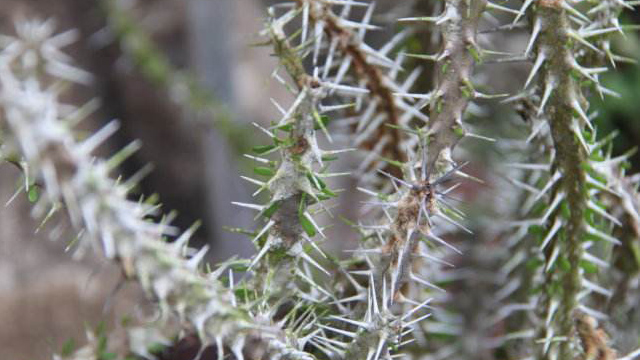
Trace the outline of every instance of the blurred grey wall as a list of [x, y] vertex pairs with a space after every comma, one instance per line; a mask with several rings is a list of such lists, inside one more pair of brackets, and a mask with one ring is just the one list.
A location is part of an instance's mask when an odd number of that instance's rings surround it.
[[[234, 121], [246, 122], [239, 110], [236, 98], [236, 87], [233, 75], [237, 61], [238, 43], [234, 41], [237, 37], [237, 0], [190, 0], [188, 4], [187, 21], [189, 50], [194, 71], [201, 82], [207, 89], [211, 90], [216, 98], [227, 106], [235, 116]], [[248, 188], [241, 182], [236, 164], [237, 154], [233, 153], [229, 144], [214, 127], [209, 127], [204, 135], [203, 149], [204, 171], [206, 185], [207, 213], [206, 219], [211, 239], [214, 243], [212, 257], [219, 260], [227, 258], [232, 255], [248, 256], [253, 253], [253, 246], [245, 237], [224, 230], [222, 226], [250, 228], [254, 225], [250, 214], [232, 205], [231, 201], [251, 202]], [[186, 115], [192, 117], [197, 115]]]

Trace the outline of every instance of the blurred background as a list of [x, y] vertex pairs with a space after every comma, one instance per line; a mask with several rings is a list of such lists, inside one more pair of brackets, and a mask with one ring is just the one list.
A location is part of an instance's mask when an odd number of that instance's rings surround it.
[[[177, 210], [176, 225], [184, 229], [199, 219], [204, 223], [195, 240], [195, 245], [210, 244], [213, 263], [234, 255], [248, 257], [255, 251], [249, 240], [224, 228], [253, 228], [252, 214], [232, 206], [231, 201], [250, 202], [252, 188], [238, 176], [251, 173], [251, 164], [241, 153], [266, 141], [251, 123], [267, 124], [279, 117], [269, 98], [288, 103], [291, 97], [270, 75], [277, 64], [268, 48], [251, 46], [261, 40], [257, 35], [262, 26], [269, 0], [7, 0], [0, 0], [0, 33], [12, 35], [15, 21], [31, 18], [52, 19], [59, 31], [78, 29], [79, 39], [68, 51], [78, 65], [96, 76], [91, 86], [75, 89], [66, 100], [77, 105], [100, 98], [100, 107], [83, 126], [91, 132], [112, 119], [121, 119], [122, 128], [103, 151], [110, 153], [135, 139], [141, 139], [144, 147], [121, 170], [128, 176], [150, 162], [155, 170], [143, 181], [141, 193], [159, 194], [164, 210]], [[64, 250], [65, 241], [51, 242], [46, 231], [35, 233], [38, 223], [29, 216], [31, 207], [26, 194], [19, 194], [7, 207], [3, 206], [14, 195], [21, 179], [18, 170], [8, 164], [0, 164], [0, 359], [44, 359], [62, 348], [69, 339], [83, 343], [85, 329], [104, 321], [111, 325], [124, 316], [146, 316], [138, 289], [133, 284], [123, 284], [120, 274], [108, 264], [90, 257], [74, 262]], [[621, 99], [593, 100], [600, 113], [597, 124], [603, 133], [620, 130], [615, 151], [620, 153], [640, 143], [640, 70], [635, 65], [625, 65], [607, 75], [604, 84], [623, 95]], [[378, 1], [379, 14], [408, 12], [415, 5], [412, 1]], [[634, 33], [618, 44], [627, 56], [640, 57], [639, 44]], [[509, 88], [510, 76], [496, 76], [496, 87]], [[343, 228], [338, 227], [329, 238], [350, 240]], [[640, 171], [640, 156], [634, 154], [631, 173]], [[623, 23], [637, 22], [640, 16], [629, 13]], [[375, 36], [385, 37], [392, 27]], [[527, 38], [515, 37], [510, 41], [521, 42]]]

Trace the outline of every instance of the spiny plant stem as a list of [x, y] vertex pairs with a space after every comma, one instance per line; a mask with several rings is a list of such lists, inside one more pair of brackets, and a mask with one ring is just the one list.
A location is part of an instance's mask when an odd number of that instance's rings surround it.
[[435, 66], [439, 77], [430, 102], [430, 120], [428, 136], [428, 146], [429, 160], [427, 168], [431, 176], [440, 174], [449, 169], [452, 162], [451, 153], [454, 147], [464, 135], [464, 129], [462, 125], [462, 118], [469, 102], [475, 95], [475, 91], [470, 79], [476, 58], [481, 52], [476, 42], [476, 38], [480, 16], [486, 5], [486, 0], [447, 0], [442, 16], [447, 18], [442, 27], [443, 41], [443, 49]]
[[[586, 207], [585, 174], [582, 166], [586, 158], [585, 150], [577, 139], [576, 131], [583, 131], [574, 127], [574, 114], [575, 102], [581, 101], [579, 87], [572, 75], [572, 66], [566, 61], [573, 58], [572, 50], [566, 45], [570, 42], [567, 32], [569, 28], [567, 16], [564, 10], [552, 2], [540, 1], [537, 16], [541, 23], [540, 43], [539, 48], [547, 57], [546, 72], [541, 78], [544, 82], [543, 87], [553, 86], [555, 93], [549, 101], [547, 114], [556, 152], [556, 165], [562, 173], [561, 184], [557, 190], [565, 193], [570, 215], [563, 229], [564, 239], [558, 237], [549, 249], [552, 253], [554, 246], [559, 246], [569, 262], [573, 266], [562, 274], [562, 300], [558, 311], [560, 336], [571, 338], [574, 327], [573, 313], [578, 304], [577, 297], [582, 285], [580, 262], [583, 256], [582, 237], [584, 233], [584, 212]], [[570, 341], [563, 341], [560, 346], [560, 359], [570, 359], [576, 357]], [[562, 216], [559, 210], [555, 216]]]
[[[395, 101], [393, 91], [389, 86], [389, 81], [379, 67], [375, 65], [369, 60], [369, 56], [363, 48], [362, 42], [354, 31], [342, 25], [337, 17], [331, 10], [330, 5], [321, 0], [297, 0], [300, 8], [308, 8], [311, 24], [321, 24], [327, 37], [336, 44], [343, 57], [350, 59], [353, 64], [357, 78], [364, 83], [372, 96], [378, 101], [377, 112], [386, 114], [385, 122], [378, 126], [376, 133], [365, 146], [372, 149], [375, 145], [375, 139], [379, 139], [389, 134], [391, 138], [381, 155], [393, 160], [401, 162], [407, 161], [407, 155], [401, 147], [402, 141], [402, 133], [400, 129], [386, 126], [386, 124], [398, 126], [400, 114]], [[401, 175], [397, 168], [393, 168], [394, 175]]]
[[[538, 109], [545, 112], [551, 131], [555, 153], [552, 171], [559, 171], [562, 177], [556, 186], [550, 198], [551, 202], [563, 198], [562, 204], [555, 209], [551, 221], [563, 223], [545, 251], [547, 278], [543, 286], [547, 294], [545, 319], [552, 322], [544, 324], [547, 341], [551, 335], [566, 338], [559, 345], [558, 356], [562, 359], [576, 358], [577, 353], [574, 345], [575, 325], [574, 316], [579, 304], [578, 297], [583, 285], [581, 262], [584, 257], [583, 240], [587, 224], [586, 215], [588, 201], [585, 165], [590, 154], [590, 147], [585, 140], [586, 126], [591, 126], [586, 115], [586, 105], [579, 85], [573, 74], [579, 66], [576, 62], [573, 41], [570, 36], [572, 31], [566, 11], [563, 7], [563, 1], [546, 0], [539, 1], [534, 20], [534, 32], [539, 31], [537, 45], [536, 64], [533, 71], [544, 63], [539, 80], [541, 102]], [[547, 342], [543, 351], [544, 358], [551, 359], [557, 355]], [[553, 302], [559, 290], [561, 295], [556, 311]], [[557, 333], [553, 333], [553, 324], [557, 324]], [[564, 268], [561, 262], [568, 262], [568, 268]], [[568, 213], [564, 221], [564, 208]]]
[[269, 274], [266, 282], [256, 278], [256, 282], [262, 282], [261, 290], [267, 293], [280, 294], [284, 290], [293, 286], [290, 280], [296, 273], [292, 270], [297, 266], [294, 262], [299, 258], [290, 251], [297, 247], [297, 251], [305, 251], [301, 246], [305, 232], [311, 237], [310, 230], [303, 225], [303, 221], [313, 226], [313, 233], [321, 231], [310, 218], [309, 205], [314, 199], [320, 201], [309, 178], [317, 179], [314, 167], [322, 163], [322, 153], [317, 144], [315, 126], [318, 117], [316, 107], [323, 94], [319, 81], [306, 73], [300, 57], [290, 45], [279, 25], [273, 21], [268, 29], [271, 43], [275, 53], [287, 73], [295, 83], [295, 102], [288, 118], [283, 118], [276, 128], [287, 125], [288, 143], [280, 145], [281, 162], [275, 174], [265, 185], [273, 195], [266, 207], [270, 208], [275, 206], [276, 210], [268, 216], [269, 222], [265, 227], [268, 231], [264, 244], [259, 243], [260, 251], [253, 261], [260, 272]]
[[[445, 44], [440, 65], [447, 67], [438, 82], [436, 94], [431, 101], [431, 119], [426, 129], [418, 131], [419, 145], [411, 159], [403, 163], [404, 179], [401, 183], [402, 190], [394, 194], [396, 214], [386, 222], [379, 258], [372, 264], [369, 288], [373, 293], [369, 299], [383, 309], [375, 312], [370, 327], [355, 338], [347, 352], [347, 356], [357, 356], [362, 359], [368, 358], [374, 354], [386, 354], [387, 348], [386, 344], [399, 334], [404, 327], [402, 315], [396, 315], [391, 307], [396, 302], [409, 301], [401, 291], [404, 284], [414, 281], [422, 286], [436, 287], [415, 275], [412, 265], [421, 254], [420, 243], [423, 238], [442, 240], [433, 234], [432, 218], [444, 215], [441, 196], [436, 187], [455, 173], [460, 167], [453, 167], [453, 161], [450, 156], [452, 149], [461, 135], [453, 127], [460, 124], [472, 91], [467, 98], [462, 96], [465, 86], [470, 86], [470, 77], [474, 60], [471, 52], [476, 50], [475, 39], [479, 17], [485, 7], [485, 1], [459, 1], [447, 1], [442, 17], [445, 24], [442, 30]], [[435, 163], [434, 158], [448, 161], [435, 173], [432, 169]], [[424, 133], [430, 134], [430, 140], [423, 139]], [[390, 181], [400, 181], [389, 174]], [[420, 169], [420, 175], [416, 174], [415, 169]], [[430, 146], [428, 155], [425, 146]]]
[[[451, 0], [446, 2], [441, 18], [445, 23], [442, 28], [444, 46], [439, 61], [435, 66], [445, 70], [437, 82], [435, 94], [431, 96], [429, 125], [424, 130], [428, 135], [427, 152], [416, 155], [422, 160], [421, 171], [427, 178], [418, 177], [416, 185], [401, 196], [398, 203], [398, 212], [391, 226], [392, 232], [383, 249], [386, 261], [377, 268], [377, 279], [382, 279], [384, 273], [395, 270], [399, 275], [393, 294], [401, 287], [409, 273], [414, 253], [419, 240], [419, 236], [412, 236], [414, 229], [428, 234], [430, 225], [420, 229], [421, 204], [426, 204], [424, 217], [430, 212], [439, 211], [435, 207], [434, 189], [422, 187], [429, 185], [452, 166], [451, 151], [462, 135], [456, 129], [462, 129], [462, 117], [473, 93], [465, 93], [465, 87], [473, 91], [470, 79], [474, 62], [473, 51], [478, 51], [475, 40], [479, 18], [486, 4], [485, 0]], [[408, 162], [405, 169], [412, 173], [413, 162]], [[434, 172], [435, 166], [438, 159], [445, 162]], [[391, 261], [396, 262], [394, 270], [389, 266]], [[406, 251], [405, 256], [401, 256], [400, 251]]]

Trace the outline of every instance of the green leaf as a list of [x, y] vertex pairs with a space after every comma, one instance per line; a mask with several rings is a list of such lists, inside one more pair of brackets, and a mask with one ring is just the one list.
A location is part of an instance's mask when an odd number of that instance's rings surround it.
[[384, 161], [391, 165], [395, 166], [401, 169], [403, 169], [404, 165], [402, 162], [391, 159], [384, 157], [381, 156], [380, 158]]
[[289, 132], [293, 128], [293, 124], [290, 122], [276, 127], [276, 129], [281, 130], [285, 132]]
[[71, 338], [71, 339], [66, 340], [62, 347], [61, 353], [59, 354], [63, 357], [66, 357], [71, 356], [74, 351], [76, 347], [75, 340]]
[[240, 228], [235, 228], [226, 226], [222, 226], [223, 230], [234, 233], [236, 233], [248, 236], [248, 237], [252, 238], [256, 236], [256, 233], [253, 231], [248, 230]]
[[545, 263], [541, 260], [536, 258], [532, 258], [526, 262], [525, 267], [528, 270], [533, 270], [544, 264]]
[[271, 176], [275, 175], [275, 170], [271, 168], [267, 167], [255, 167], [253, 170], [255, 171], [253, 172], [259, 175], [266, 176], [272, 177]]
[[528, 229], [528, 233], [532, 235], [541, 237], [542, 238], [545, 234], [545, 230], [542, 226], [538, 225], [530, 225]]
[[245, 287], [236, 287], [235, 286], [234, 291], [236, 298], [241, 299], [245, 299], [243, 300], [247, 302], [249, 301], [253, 301], [255, 298], [253, 290], [251, 290]]
[[567, 271], [571, 270], [571, 264], [567, 258], [563, 256], [561, 256], [557, 261], [558, 265], [562, 270]]
[[228, 265], [229, 268], [237, 272], [242, 272], [247, 271], [250, 265], [250, 261], [246, 260], [239, 260], [237, 261], [232, 263]]
[[298, 216], [302, 218], [303, 216], [304, 218], [304, 214], [306, 207], [306, 196], [307, 194], [303, 192], [301, 196], [301, 198], [298, 209]]
[[254, 146], [252, 149], [253, 152], [262, 155], [260, 154], [264, 154], [278, 147], [276, 146], [278, 145], [271, 144], [273, 145], [264, 145]]
[[636, 261], [637, 264], [640, 268], [640, 245], [637, 244], [637, 242], [633, 242], [630, 244], [632, 252]]
[[442, 66], [441, 68], [442, 74], [445, 74], [447, 71], [450, 64], [449, 61], [445, 61]]
[[414, 129], [407, 127], [397, 125], [388, 123], [384, 123], [384, 126], [387, 127], [398, 130], [413, 134], [418, 135], [420, 135], [420, 129]]
[[99, 360], [112, 360], [117, 358], [117, 354], [116, 353], [106, 352], [102, 352], [104, 353], [100, 353], [98, 357]]
[[107, 338], [105, 335], [99, 335], [97, 344], [97, 348], [98, 352], [102, 353], [102, 352], [106, 351], [108, 339]]
[[596, 274], [598, 271], [598, 267], [594, 264], [590, 262], [586, 261], [581, 261], [580, 264], [581, 268], [584, 269], [585, 273], [590, 274]]
[[563, 288], [560, 284], [559, 282], [552, 282], [547, 288], [548, 294], [554, 297], [556, 296], [560, 296], [563, 292]]
[[316, 123], [314, 127], [314, 130], [318, 130], [323, 129], [321, 130], [326, 131], [326, 127], [330, 121], [330, 118], [326, 115], [320, 115], [316, 112], [314, 112], [314, 117], [316, 121]]
[[568, 202], [564, 201], [566, 202], [562, 202], [560, 206], [562, 218], [569, 219], [571, 216], [571, 211], [569, 207]]
[[131, 316], [125, 315], [121, 318], [120, 322], [122, 327], [128, 327], [133, 323], [133, 319]]
[[312, 237], [316, 235], [316, 231], [315, 228], [311, 222], [304, 214], [300, 214], [299, 216], [299, 220], [302, 227], [306, 233], [309, 237]]
[[307, 178], [316, 189], [321, 190], [325, 189], [327, 186], [326, 184], [321, 178], [310, 172], [307, 173]]
[[326, 187], [322, 189], [322, 193], [323, 193], [330, 197], [337, 197], [337, 194], [330, 190], [330, 189]]
[[468, 50], [476, 62], [476, 63], [481, 64], [483, 60], [482, 59], [482, 55], [475, 46], [471, 45], [467, 46]]
[[96, 351], [98, 355], [98, 360], [109, 360], [108, 358], [104, 358], [103, 355], [108, 355], [107, 351], [106, 353], [108, 343], [108, 339], [106, 335], [106, 322], [102, 321], [95, 327], [95, 334], [97, 341]]
[[148, 346], [148, 351], [153, 354], [158, 354], [162, 352], [165, 348], [166, 347], [164, 344], [158, 343], [154, 343]]
[[276, 200], [278, 201], [275, 201], [268, 207], [264, 210], [263, 211], [260, 215], [266, 218], [271, 218], [272, 215], [278, 210], [282, 203], [282, 201], [280, 200]]
[[32, 203], [34, 203], [38, 201], [40, 194], [40, 193], [37, 187], [38, 186], [31, 186], [29, 187], [28, 192], [28, 200]]

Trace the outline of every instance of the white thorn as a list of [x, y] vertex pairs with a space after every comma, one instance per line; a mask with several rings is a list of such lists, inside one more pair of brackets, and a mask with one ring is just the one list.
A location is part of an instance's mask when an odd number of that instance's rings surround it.
[[524, 88], [527, 88], [529, 84], [542, 65], [546, 58], [546, 56], [544, 52], [540, 52], [538, 55], [529, 75], [525, 83]]
[[209, 249], [209, 245], [205, 245], [191, 258], [187, 261], [187, 267], [192, 269], [196, 269], [204, 258]]

